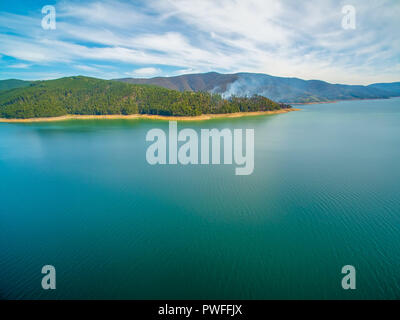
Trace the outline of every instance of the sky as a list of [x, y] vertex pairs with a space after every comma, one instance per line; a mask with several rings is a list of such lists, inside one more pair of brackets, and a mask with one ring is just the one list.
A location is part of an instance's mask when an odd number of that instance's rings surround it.
[[[321, 0], [315, 1], [281, 0], [161, 0], [127, 1], [120, 0], [82, 1], [18, 0], [0, 2], [0, 79], [46, 80], [75, 75], [82, 75], [106, 79], [137, 77], [173, 76], [190, 73], [198, 73], [214, 71], [222, 73], [250, 72], [271, 74], [275, 76], [325, 80], [332, 83], [363, 84], [400, 81], [400, 0]], [[47, 5], [53, 5], [56, 12], [55, 29], [43, 29], [42, 24], [43, 15], [42, 8]], [[342, 12], [344, 5], [352, 5], [355, 14], [350, 17], [348, 11]], [[343, 20], [354, 22], [354, 28], [343, 28]]]

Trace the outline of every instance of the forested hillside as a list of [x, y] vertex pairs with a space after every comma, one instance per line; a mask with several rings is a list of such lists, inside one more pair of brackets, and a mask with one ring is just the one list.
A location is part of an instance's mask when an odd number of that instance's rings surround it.
[[32, 82], [28, 81], [21, 80], [15, 79], [10, 79], [6, 80], [0, 80], [0, 92], [3, 91], [10, 90], [16, 88], [25, 87], [30, 86]]
[[37, 81], [28, 87], [14, 89], [0, 93], [0, 118], [27, 118], [60, 116], [70, 114], [84, 115], [135, 114], [150, 114], [180, 116], [192, 116], [210, 113], [225, 113], [276, 110], [283, 108], [290, 108], [290, 105], [280, 104], [261, 96], [255, 96], [248, 98], [231, 97], [230, 99], [222, 99], [221, 95], [204, 92], [182, 92], [149, 85], [138, 85], [78, 76], [46, 81]]

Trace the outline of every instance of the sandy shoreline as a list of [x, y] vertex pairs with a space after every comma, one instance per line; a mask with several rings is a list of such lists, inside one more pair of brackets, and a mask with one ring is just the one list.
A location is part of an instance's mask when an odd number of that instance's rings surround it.
[[178, 121], [200, 121], [213, 119], [220, 118], [236, 118], [250, 116], [270, 115], [275, 114], [279, 114], [286, 113], [294, 111], [298, 111], [301, 109], [290, 108], [292, 109], [284, 109], [273, 111], [246, 112], [242, 112], [226, 114], [206, 114], [198, 116], [170, 116], [150, 115], [144, 114], [122, 115], [68, 115], [57, 117], [40, 118], [18, 119], [12, 119], [0, 118], [0, 122], [7, 123], [20, 123], [43, 122], [65, 121], [68, 120], [84, 120], [107, 119], [150, 119], [155, 120]]

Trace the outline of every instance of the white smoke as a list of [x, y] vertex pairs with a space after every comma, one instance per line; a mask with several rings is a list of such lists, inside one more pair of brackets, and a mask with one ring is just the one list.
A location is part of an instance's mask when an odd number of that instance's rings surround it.
[[244, 97], [250, 97], [256, 95], [264, 96], [277, 102], [287, 103], [293, 101], [294, 96], [298, 95], [298, 92], [286, 81], [297, 81], [293, 79], [273, 77], [265, 74], [239, 74], [238, 80], [228, 85], [226, 92], [221, 93], [222, 97], [227, 99], [233, 96]]

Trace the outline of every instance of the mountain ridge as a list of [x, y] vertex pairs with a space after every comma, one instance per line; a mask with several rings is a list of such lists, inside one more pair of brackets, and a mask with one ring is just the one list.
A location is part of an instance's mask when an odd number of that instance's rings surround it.
[[0, 92], [22, 87], [27, 87], [33, 83], [32, 81], [21, 80], [17, 79], [7, 79], [5, 80], [0, 80]]
[[[204, 92], [220, 94], [224, 98], [229, 98], [233, 96], [242, 97], [250, 97], [254, 95], [259, 95], [280, 103], [290, 104], [301, 103], [315, 103], [345, 100], [366, 99], [384, 99], [392, 97], [400, 96], [400, 82], [384, 83], [375, 83], [368, 85], [355, 85], [335, 84], [320, 80], [305, 80], [294, 77], [278, 77], [260, 73], [248, 73], [244, 72], [231, 74], [223, 74], [215, 72], [188, 74], [170, 77], [138, 78], [128, 78], [114, 79], [109, 81], [123, 82], [141, 85], [153, 85], [164, 88], [184, 92]], [[0, 93], [12, 89], [31, 86], [41, 81], [27, 81], [15, 79], [10, 79], [6, 80], [0, 80]]]
[[182, 91], [205, 91], [213, 93], [219, 93], [224, 97], [237, 96], [241, 97], [245, 96], [260, 95], [282, 103], [306, 103], [327, 102], [341, 100], [366, 99], [379, 99], [400, 96], [400, 82], [386, 83], [375, 83], [367, 86], [361, 85], [356, 85], [334, 84], [320, 80], [305, 80], [294, 77], [289, 78], [285, 77], [278, 77], [260, 73], [248, 73], [222, 74], [215, 72], [210, 72], [168, 77], [140, 78], [131, 78], [113, 79], [117, 81], [140, 84], [152, 84], [171, 89]]

